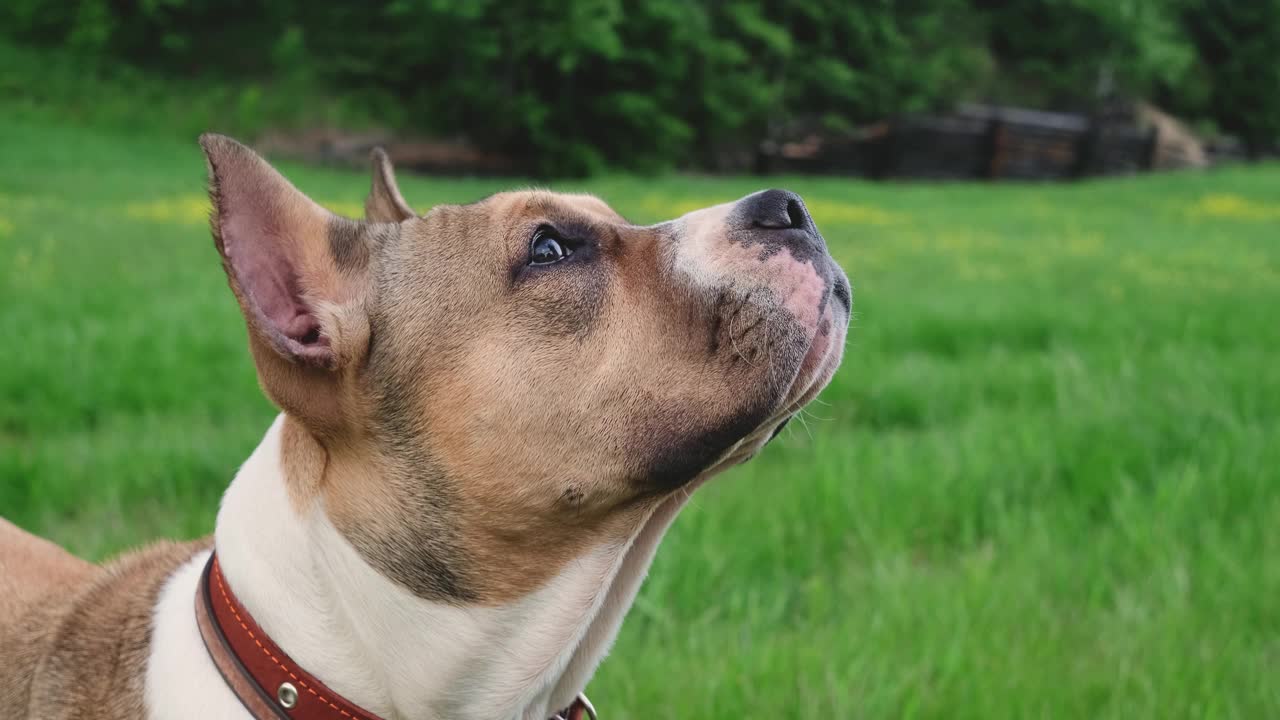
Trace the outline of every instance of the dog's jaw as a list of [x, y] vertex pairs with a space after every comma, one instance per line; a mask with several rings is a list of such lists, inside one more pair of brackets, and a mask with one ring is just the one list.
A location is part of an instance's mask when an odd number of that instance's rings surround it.
[[[643, 521], [624, 543], [597, 546], [538, 590], [514, 603], [492, 607], [455, 606], [418, 598], [371, 568], [316, 507], [299, 512], [289, 495], [282, 468], [285, 416], [280, 416], [240, 471], [224, 497], [215, 532], [220, 562], [238, 596], [268, 634], [300, 664], [351, 701], [384, 717], [431, 718], [523, 718], [542, 720], [582, 691], [611, 645], [665, 531], [687, 495], [670, 498]], [[225, 689], [211, 662], [172, 663], [184, 654], [206, 661], [190, 610], [196, 573], [186, 566], [173, 577], [156, 612], [157, 649], [148, 668], [147, 691], [161, 709], [168, 688], [206, 686]], [[207, 717], [237, 717], [241, 707], [224, 708], [227, 698], [215, 692], [207, 695]]]

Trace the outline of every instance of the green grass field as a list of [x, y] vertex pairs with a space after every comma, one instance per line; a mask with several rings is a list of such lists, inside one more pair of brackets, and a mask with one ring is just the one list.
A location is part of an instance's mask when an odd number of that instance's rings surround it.
[[[855, 317], [843, 369], [819, 402], [761, 457], [703, 490], [669, 535], [619, 642], [589, 690], [608, 720], [660, 716], [687, 718], [1280, 718], [1280, 166], [1059, 185], [882, 185], [831, 179], [606, 179], [557, 187], [594, 191], [635, 221], [651, 222], [774, 184], [801, 192], [855, 286]], [[0, 513], [89, 557], [102, 558], [160, 535], [190, 537], [210, 532], [219, 495], [274, 415], [257, 389], [240, 322], [206, 229], [202, 161], [195, 143], [106, 133], [0, 117]], [[366, 176], [284, 165], [300, 188], [339, 211], [358, 214]], [[402, 188], [415, 205], [471, 200], [511, 182], [403, 179]]]

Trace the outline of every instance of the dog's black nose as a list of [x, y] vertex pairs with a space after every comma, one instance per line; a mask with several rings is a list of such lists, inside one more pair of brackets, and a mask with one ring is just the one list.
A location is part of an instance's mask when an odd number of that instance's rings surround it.
[[824, 239], [818, 231], [801, 198], [795, 193], [779, 189], [770, 189], [753, 194], [738, 201], [730, 226], [746, 233], [756, 242], [775, 248], [787, 247], [793, 256], [802, 260], [825, 255], [827, 251]]
[[813, 230], [813, 223], [800, 197], [792, 192], [779, 189], [771, 189], [759, 192], [742, 199], [739, 203], [745, 224], [754, 228], [772, 230]]

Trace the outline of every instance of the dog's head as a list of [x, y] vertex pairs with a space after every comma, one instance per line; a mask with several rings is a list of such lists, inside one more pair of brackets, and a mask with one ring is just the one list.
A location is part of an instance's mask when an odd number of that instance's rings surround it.
[[317, 451], [289, 472], [291, 496], [301, 507], [319, 503], [337, 528], [373, 566], [422, 597], [495, 603], [529, 592], [590, 544], [621, 540], [660, 499], [752, 455], [829, 381], [841, 357], [850, 311], [850, 287], [797, 195], [772, 189], [654, 226], [633, 226], [595, 197], [535, 191], [502, 193], [468, 205], [440, 206], [419, 217], [401, 197], [384, 156], [377, 154], [366, 222], [337, 217], [307, 198], [253, 152], [227, 137], [203, 136], [210, 171], [215, 243], [248, 324], [251, 347], [264, 390], [302, 428]]

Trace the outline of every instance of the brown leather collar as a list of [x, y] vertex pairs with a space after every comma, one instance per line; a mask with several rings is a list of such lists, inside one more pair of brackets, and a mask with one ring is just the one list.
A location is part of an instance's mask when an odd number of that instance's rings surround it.
[[[231, 591], [218, 563], [215, 553], [211, 553], [196, 593], [195, 611], [199, 630], [210, 657], [228, 685], [255, 720], [382, 720], [345, 699], [304, 670], [275, 644], [257, 624]], [[551, 720], [582, 720], [587, 717], [595, 720], [595, 711], [583, 695], [579, 695], [571, 706], [554, 716]]]

